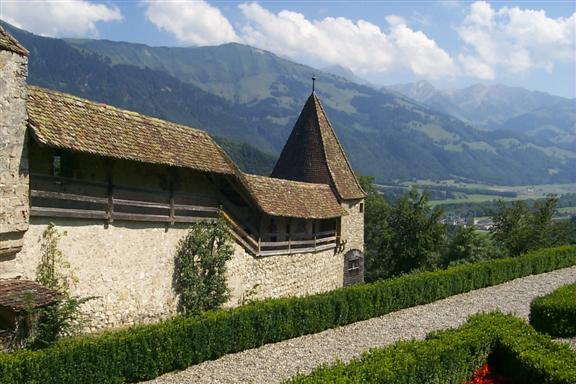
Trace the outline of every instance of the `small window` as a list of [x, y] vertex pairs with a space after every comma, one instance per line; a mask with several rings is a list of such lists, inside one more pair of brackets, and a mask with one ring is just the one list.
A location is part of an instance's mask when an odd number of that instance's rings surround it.
[[358, 259], [348, 260], [348, 271], [352, 274], [356, 274], [359, 272], [360, 268], [360, 260]]
[[364, 204], [363, 202], [359, 204], [359, 213], [363, 213], [364, 211]]
[[57, 154], [53, 156], [52, 165], [52, 175], [58, 177], [62, 176], [62, 162], [61, 155]]

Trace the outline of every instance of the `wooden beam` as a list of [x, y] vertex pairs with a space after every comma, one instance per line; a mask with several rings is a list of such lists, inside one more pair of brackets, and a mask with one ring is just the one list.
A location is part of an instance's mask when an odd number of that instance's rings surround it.
[[56, 208], [46, 207], [32, 207], [30, 212], [31, 216], [47, 217], [63, 217], [76, 218], [99, 219], [107, 219], [107, 213], [103, 211], [90, 210], [78, 209]]
[[35, 190], [31, 190], [30, 193], [31, 197], [49, 198], [61, 200], [66, 200], [86, 202], [102, 204], [106, 204], [109, 200], [105, 197], [96, 197], [67, 193], [47, 191]]

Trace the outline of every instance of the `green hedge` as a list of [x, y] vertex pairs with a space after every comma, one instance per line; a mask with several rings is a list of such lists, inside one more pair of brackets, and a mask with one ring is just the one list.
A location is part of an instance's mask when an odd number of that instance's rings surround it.
[[567, 346], [556, 344], [549, 338], [540, 334], [521, 320], [512, 316], [497, 313], [472, 316], [466, 324], [459, 329], [439, 332], [428, 336], [426, 340], [420, 341], [400, 342], [386, 348], [374, 349], [347, 364], [341, 363], [320, 367], [308, 375], [301, 375], [287, 381], [292, 384], [349, 383], [384, 383], [391, 384], [410, 383], [414, 384], [443, 383], [451, 383], [460, 384], [470, 379], [474, 372], [488, 359], [498, 372], [515, 384], [535, 383], [576, 384], [576, 355]]
[[37, 351], [22, 351], [12, 354], [0, 354], [0, 383], [12, 384], [21, 383], [34, 384], [47, 383], [117, 383], [150, 379], [164, 373], [179, 369], [227, 354], [307, 334], [315, 333], [331, 328], [378, 316], [412, 306], [429, 303], [452, 295], [505, 282], [516, 278], [576, 265], [576, 246], [543, 250], [515, 258], [494, 260], [436, 271], [411, 274], [397, 278], [348, 287], [325, 293], [306, 297], [269, 300], [226, 311], [210, 312], [194, 318], [178, 317], [158, 324], [137, 326], [124, 330], [66, 339], [49, 348]]
[[548, 295], [537, 298], [531, 303], [530, 314], [530, 324], [538, 331], [557, 337], [571, 337], [576, 336], [576, 284], [571, 284], [560, 288]]

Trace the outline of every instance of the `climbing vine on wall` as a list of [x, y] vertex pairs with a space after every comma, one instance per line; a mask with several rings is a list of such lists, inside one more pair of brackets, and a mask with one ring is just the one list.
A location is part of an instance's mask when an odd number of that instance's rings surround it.
[[231, 259], [234, 251], [228, 227], [224, 219], [220, 218], [213, 223], [202, 222], [193, 224], [185, 237], [179, 242], [175, 260], [175, 288], [180, 297], [180, 309], [183, 313], [193, 315], [205, 311], [219, 308], [229, 297], [226, 282], [226, 262]]
[[53, 290], [58, 296], [58, 302], [48, 307], [30, 310], [30, 319], [34, 319], [30, 327], [26, 344], [31, 348], [40, 348], [50, 345], [60, 337], [73, 335], [82, 332], [88, 322], [87, 318], [82, 312], [80, 308], [82, 304], [96, 297], [80, 297], [71, 295], [70, 290], [71, 286], [78, 283], [78, 279], [73, 273], [68, 262], [58, 247], [59, 240], [66, 232], [62, 234], [55, 228], [54, 224], [50, 223], [42, 234], [41, 258], [36, 270], [36, 281], [44, 286]]

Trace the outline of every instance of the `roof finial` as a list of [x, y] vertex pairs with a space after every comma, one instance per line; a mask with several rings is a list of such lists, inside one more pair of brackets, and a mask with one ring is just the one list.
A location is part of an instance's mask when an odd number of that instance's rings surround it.
[[313, 74], [312, 79], [312, 91], [314, 94], [315, 90], [315, 86], [316, 76], [317, 75]]

